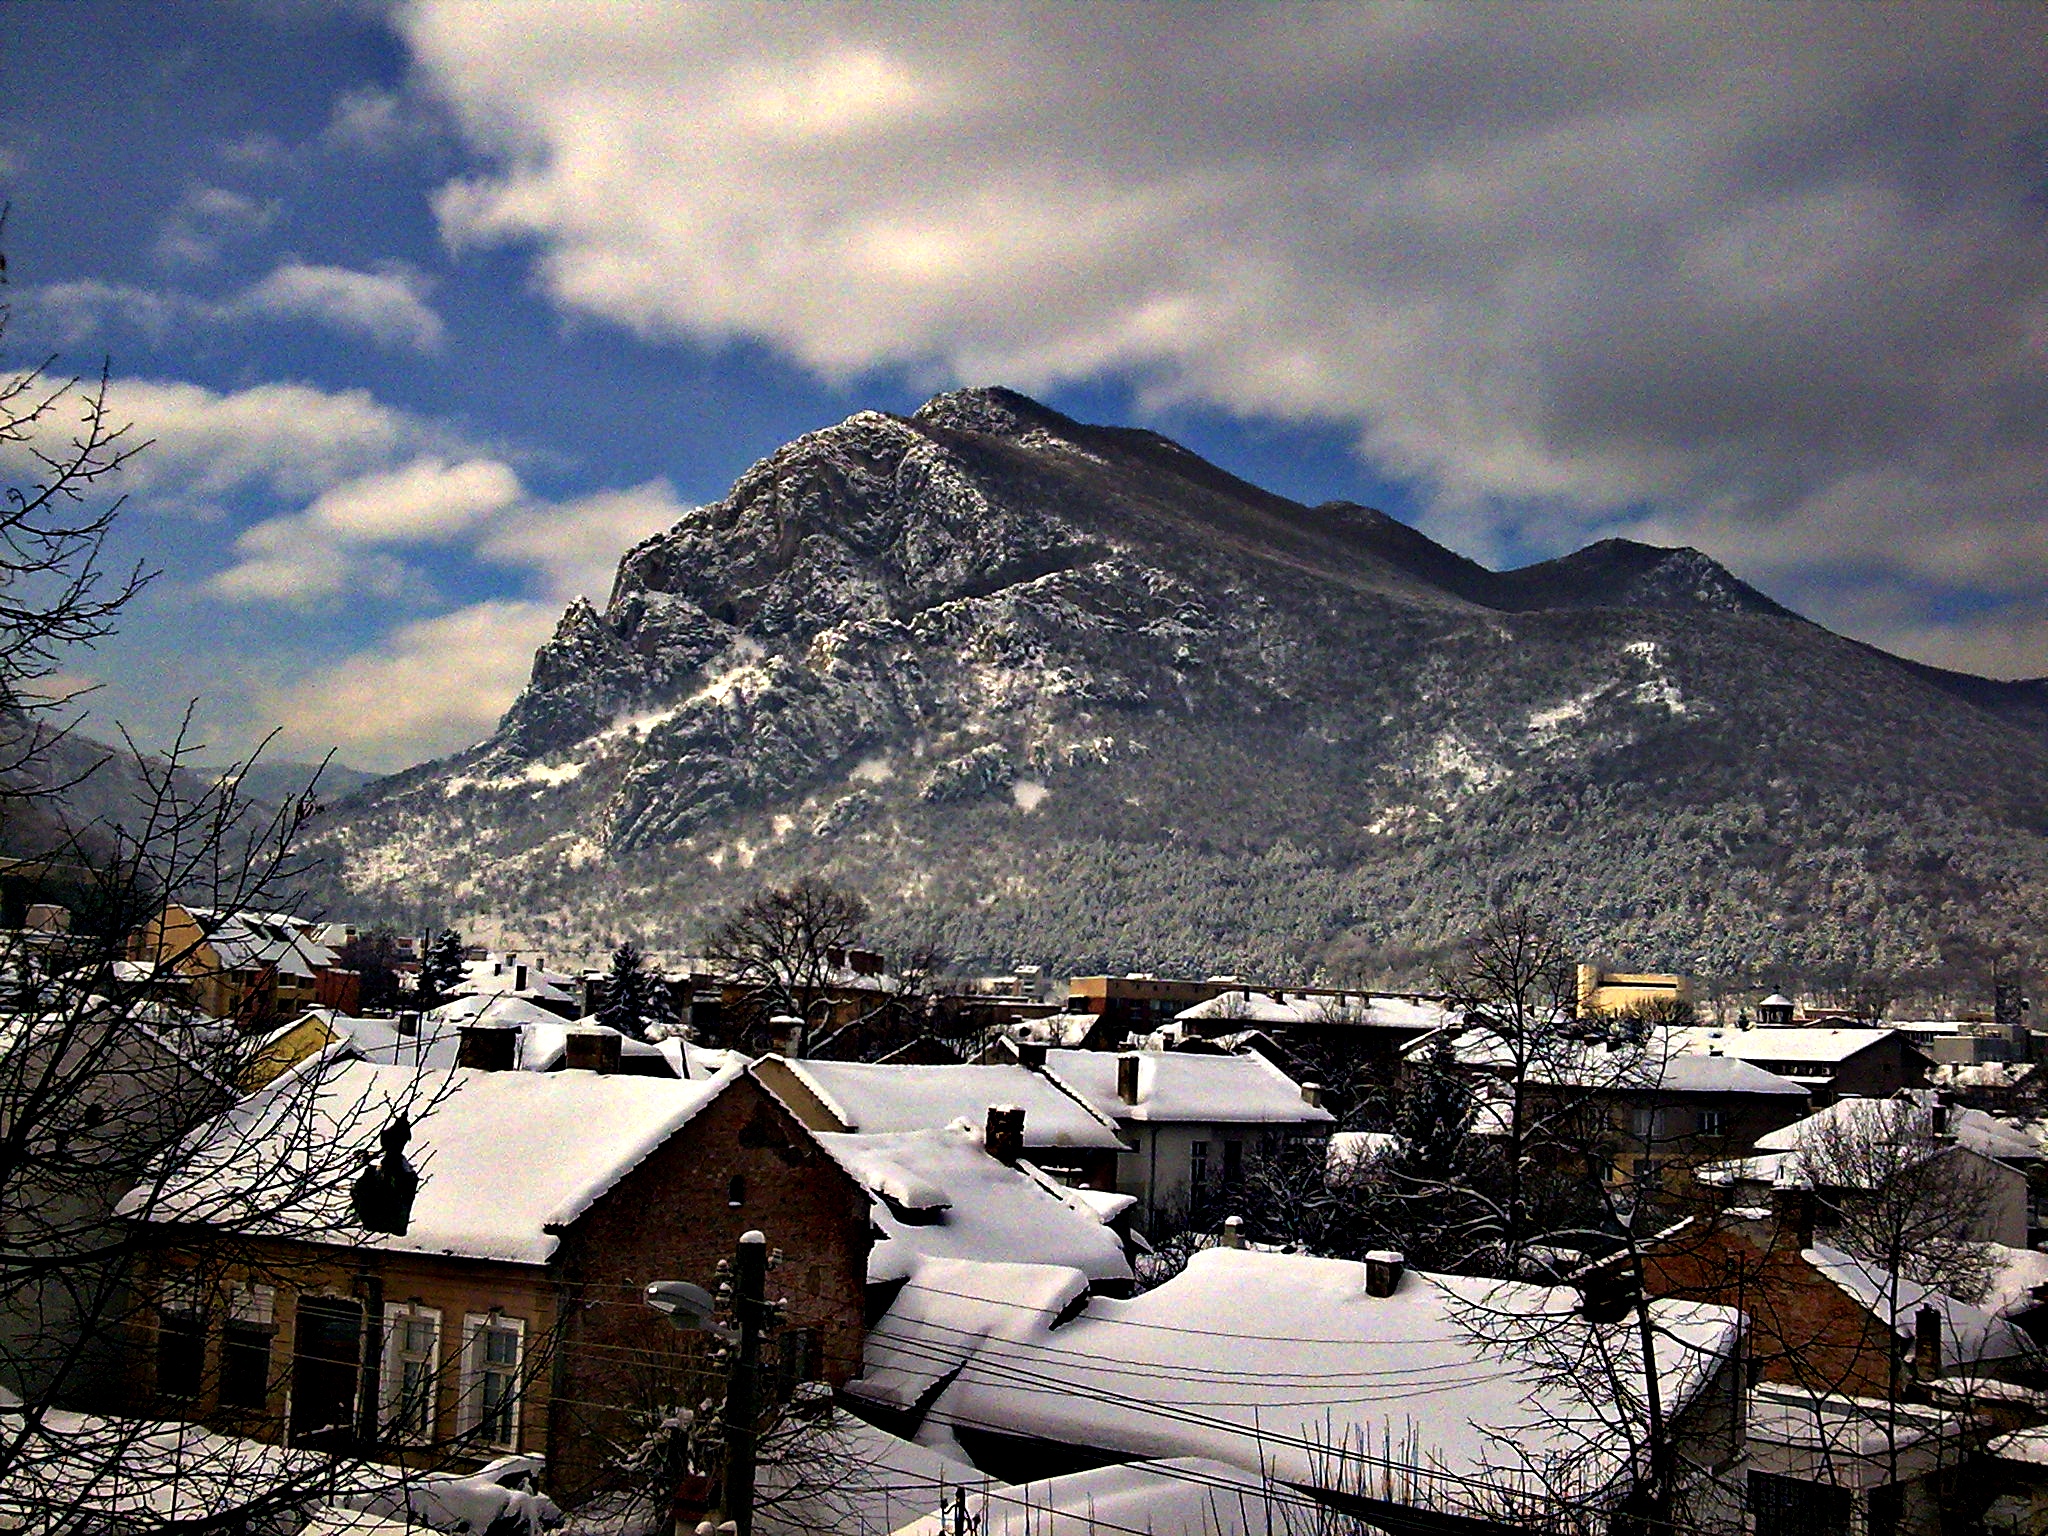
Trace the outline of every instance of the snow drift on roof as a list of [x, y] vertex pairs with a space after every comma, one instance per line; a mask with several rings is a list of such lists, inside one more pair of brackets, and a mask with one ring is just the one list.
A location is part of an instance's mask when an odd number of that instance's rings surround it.
[[1943, 1365], [1968, 1364], [2007, 1358], [2023, 1353], [2027, 1342], [2015, 1327], [1984, 1309], [1866, 1263], [1830, 1246], [1817, 1244], [1800, 1255], [1814, 1268], [1878, 1319], [1887, 1320], [1903, 1340], [1915, 1335], [1917, 1312], [1924, 1306], [1933, 1306], [1943, 1316]]
[[1139, 1063], [1137, 1104], [1124, 1104], [1118, 1093], [1118, 1054], [1108, 1052], [1053, 1050], [1047, 1052], [1047, 1069], [1107, 1117], [1134, 1121], [1180, 1123], [1286, 1123], [1334, 1125], [1334, 1116], [1326, 1109], [1305, 1102], [1299, 1084], [1259, 1054], [1213, 1056], [1154, 1051], [1133, 1052]]
[[941, 1128], [963, 1119], [973, 1126], [983, 1127], [990, 1106], [1013, 1105], [1025, 1110], [1024, 1145], [1037, 1148], [1121, 1149], [1115, 1124], [1041, 1074], [1017, 1065], [915, 1065], [854, 1063], [796, 1059], [786, 1065], [849, 1130], [871, 1134]]
[[280, 1077], [188, 1138], [173, 1170], [154, 1188], [146, 1184], [124, 1199], [123, 1210], [156, 1221], [244, 1224], [248, 1190], [261, 1180], [269, 1188], [295, 1168], [325, 1172], [337, 1166], [335, 1147], [375, 1150], [377, 1133], [397, 1111], [432, 1105], [415, 1124], [407, 1155], [422, 1177], [406, 1235], [366, 1234], [354, 1223], [346, 1180], [308, 1194], [261, 1229], [271, 1235], [530, 1264], [546, 1263], [558, 1247], [558, 1233], [692, 1118], [740, 1074], [732, 1070], [706, 1082], [593, 1074], [453, 1071], [424, 1077], [410, 1069], [321, 1056]]
[[[1371, 1477], [1374, 1454], [1421, 1467], [1417, 1497], [1454, 1512], [1471, 1504], [1470, 1478], [1537, 1499], [1541, 1481], [1529, 1472], [1554, 1456], [1574, 1458], [1570, 1479], [1591, 1498], [1612, 1493], [1629, 1469], [1626, 1444], [1642, 1435], [1640, 1407], [1610, 1402], [1585, 1384], [1603, 1368], [1634, 1384], [1629, 1401], [1639, 1406], [1643, 1375], [1631, 1322], [1597, 1326], [1578, 1317], [1575, 1289], [1408, 1273], [1392, 1297], [1368, 1296], [1361, 1263], [1214, 1248], [1197, 1254], [1180, 1276], [1132, 1300], [1093, 1299], [1055, 1329], [1080, 1276], [1060, 1270], [982, 1274], [976, 1265], [918, 1274], [871, 1334], [866, 1371], [848, 1390], [901, 1406], [959, 1366], [931, 1409], [946, 1422], [1135, 1457], [1205, 1456], [1311, 1487]], [[1657, 1373], [1667, 1412], [1680, 1412], [1736, 1347], [1742, 1323], [1733, 1309], [1664, 1299], [1651, 1304], [1661, 1342]], [[1537, 1359], [1597, 1358], [1599, 1367], [1545, 1377]]]
[[991, 1262], [1062, 1265], [1080, 1270], [1094, 1281], [1128, 1281], [1132, 1275], [1120, 1241], [1087, 1202], [1027, 1169], [1009, 1167], [988, 1154], [975, 1137], [960, 1128], [884, 1135], [820, 1134], [816, 1139], [878, 1202], [870, 1217], [882, 1234], [869, 1253], [868, 1281], [878, 1283], [909, 1278], [929, 1259], [967, 1259]]

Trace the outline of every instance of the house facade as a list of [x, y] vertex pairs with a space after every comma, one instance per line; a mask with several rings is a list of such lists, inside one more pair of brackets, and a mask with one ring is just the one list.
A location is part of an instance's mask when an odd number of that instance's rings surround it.
[[1111, 1053], [1082, 1050], [1048, 1050], [1044, 1070], [1116, 1123], [1129, 1148], [1117, 1157], [1115, 1189], [1136, 1198], [1147, 1225], [1225, 1193], [1240, 1182], [1250, 1159], [1280, 1155], [1289, 1148], [1313, 1142], [1317, 1155], [1337, 1123], [1316, 1092], [1303, 1087], [1260, 1054], [1216, 1055], [1155, 1051]]
[[[298, 1230], [246, 1238], [225, 1249], [195, 1226], [189, 1251], [173, 1251], [151, 1282], [152, 1302], [129, 1339], [135, 1412], [190, 1419], [264, 1440], [364, 1449], [425, 1465], [466, 1467], [509, 1452], [546, 1455], [551, 1491], [570, 1503], [615, 1477], [605, 1447], [636, 1437], [634, 1413], [704, 1395], [710, 1339], [679, 1333], [641, 1300], [653, 1280], [687, 1279], [711, 1289], [743, 1230], [760, 1229], [782, 1253], [770, 1286], [790, 1303], [768, 1346], [770, 1382], [844, 1381], [860, 1354], [868, 1234], [867, 1195], [757, 1081], [737, 1069], [703, 1084], [587, 1073], [456, 1072], [417, 1125], [408, 1154], [423, 1176], [403, 1233], [367, 1232], [342, 1197], [309, 1202]], [[359, 1133], [384, 1118], [361, 1107], [405, 1103], [407, 1070], [355, 1062], [336, 1068], [320, 1100]], [[189, 1176], [153, 1201], [153, 1218], [178, 1225], [183, 1212], [208, 1210], [209, 1189]], [[215, 1186], [260, 1157], [285, 1153], [276, 1136], [236, 1134], [235, 1161], [212, 1169]], [[296, 1077], [264, 1091], [278, 1100]]]

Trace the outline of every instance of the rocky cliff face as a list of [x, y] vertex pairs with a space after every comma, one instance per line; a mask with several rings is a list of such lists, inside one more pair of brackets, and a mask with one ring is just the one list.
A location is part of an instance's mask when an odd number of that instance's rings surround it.
[[1516, 896], [1556, 906], [1599, 952], [1643, 964], [1908, 963], [1963, 930], [1989, 937], [2048, 917], [2043, 690], [1915, 668], [1789, 615], [1697, 552], [1610, 541], [1522, 571], [1492, 573], [1374, 511], [1338, 502], [1309, 509], [1239, 481], [1154, 433], [1081, 425], [1006, 390], [940, 395], [908, 419], [868, 412], [794, 442], [743, 474], [728, 496], [625, 554], [607, 606], [572, 605], [494, 737], [462, 755], [387, 779], [339, 809], [323, 835], [337, 903], [505, 916], [529, 942], [596, 945], [627, 931], [680, 951], [703, 911], [762, 880], [818, 869], [863, 889], [885, 914], [937, 924], [955, 951], [993, 963], [1300, 968], [1336, 954], [1388, 960], [1456, 934], [1490, 903]]

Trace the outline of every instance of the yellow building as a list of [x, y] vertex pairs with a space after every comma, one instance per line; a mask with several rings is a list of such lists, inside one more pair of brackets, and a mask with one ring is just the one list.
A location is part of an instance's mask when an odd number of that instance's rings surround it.
[[1633, 973], [1609, 973], [1594, 965], [1580, 964], [1577, 968], [1577, 1008], [1581, 1015], [1596, 1013], [1619, 1013], [1641, 1005], [1657, 1003], [1691, 1004], [1692, 990], [1689, 978], [1673, 974]]

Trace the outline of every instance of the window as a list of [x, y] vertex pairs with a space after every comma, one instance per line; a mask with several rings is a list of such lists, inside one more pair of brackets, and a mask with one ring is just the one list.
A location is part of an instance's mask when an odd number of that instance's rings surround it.
[[746, 1193], [745, 1176], [736, 1174], [728, 1180], [728, 1208], [738, 1208], [744, 1205]]
[[495, 1313], [484, 1315], [470, 1314], [465, 1320], [467, 1336], [463, 1432], [494, 1448], [516, 1451], [518, 1444], [519, 1374], [522, 1361], [524, 1322]]
[[386, 1434], [397, 1439], [419, 1441], [430, 1439], [435, 1427], [441, 1313], [414, 1303], [386, 1303], [384, 1353], [381, 1386], [381, 1414]]
[[170, 1397], [191, 1398], [199, 1395], [204, 1369], [205, 1329], [199, 1284], [189, 1275], [174, 1275], [164, 1278], [159, 1298], [156, 1360], [158, 1393]]
[[275, 1333], [275, 1294], [272, 1286], [254, 1285], [237, 1289], [231, 1296], [229, 1314], [223, 1334], [220, 1397], [222, 1405], [260, 1411], [267, 1406], [270, 1388], [272, 1343]]
[[1191, 1143], [1190, 1180], [1193, 1189], [1200, 1190], [1207, 1186], [1208, 1178], [1209, 1142], [1202, 1140], [1198, 1140]]
[[1720, 1109], [1704, 1108], [1698, 1111], [1698, 1133], [1704, 1136], [1721, 1136], [1727, 1133], [1726, 1111]]
[[1234, 1186], [1241, 1181], [1243, 1169], [1243, 1143], [1239, 1140], [1224, 1140], [1223, 1178], [1227, 1185]]
[[1632, 1134], [1636, 1140], [1646, 1142], [1656, 1140], [1661, 1130], [1661, 1118], [1654, 1107], [1636, 1107], [1632, 1114]]

